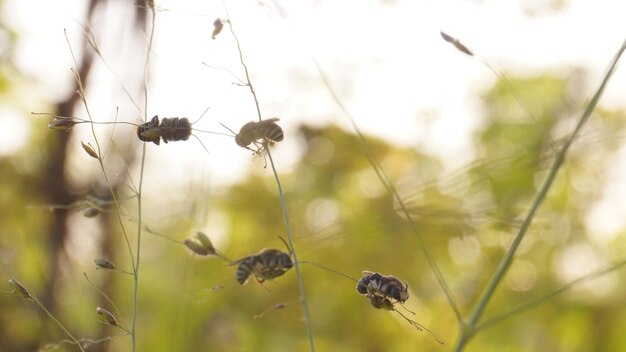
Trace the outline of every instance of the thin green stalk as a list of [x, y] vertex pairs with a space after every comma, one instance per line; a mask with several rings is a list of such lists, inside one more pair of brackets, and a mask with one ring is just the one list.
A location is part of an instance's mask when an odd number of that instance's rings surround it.
[[[95, 130], [93, 120], [85, 95], [81, 77], [76, 73], [76, 80], [79, 87], [78, 91], [89, 118], [92, 133], [96, 146], [98, 158], [97, 159], [116, 208], [116, 214], [122, 230], [131, 259], [133, 270], [134, 286], [133, 317], [132, 328], [129, 333], [132, 341], [133, 352], [135, 352], [136, 344], [136, 340], [135, 327], [137, 311], [137, 294], [138, 280], [140, 232], [138, 233], [137, 254], [136, 260], [121, 216], [122, 212], [120, 208], [118, 200], [103, 163], [102, 156], [102, 151]], [[141, 172], [139, 188], [137, 192], [137, 197], [139, 205], [139, 223], [141, 223], [141, 186], [143, 178], [143, 162], [145, 158], [145, 145], [142, 159]], [[78, 66], [71, 47], [70, 44], [70, 51], [76, 66]], [[66, 33], [66, 40], [69, 42]]]
[[[130, 334], [133, 347], [133, 352], [135, 351], [135, 334], [134, 327], [137, 308], [136, 302], [137, 290], [137, 272], [139, 261], [139, 246], [137, 252], [137, 261], [135, 258], [122, 218], [122, 211], [120, 207], [119, 202], [115, 193], [111, 182], [106, 171], [102, 157], [102, 152], [99, 141], [95, 132], [94, 123], [84, 92], [81, 76], [76, 72], [75, 77], [79, 88], [78, 91], [89, 118], [91, 130], [96, 146], [97, 159], [110, 192], [115, 205], [117, 217], [121, 227], [122, 231], [131, 259], [133, 270], [133, 274], [135, 285], [134, 296], [135, 294], [133, 321], [133, 328], [132, 332], [125, 329]], [[70, 51], [75, 64], [78, 66], [71, 47], [70, 44]], [[138, 202], [140, 202], [141, 196], [139, 187], [139, 189], [137, 194]], [[140, 187], [141, 185], [142, 178], [140, 178]], [[145, 144], [144, 146], [144, 157], [145, 155]], [[66, 40], [69, 42], [66, 33]], [[143, 172], [143, 162], [142, 164], [142, 174]]]
[[[298, 264], [297, 253], [293, 241], [288, 212], [280, 180], [269, 148], [266, 148], [267, 153], [277, 186], [279, 198], [284, 219], [288, 242], [292, 253], [300, 295], [300, 301], [302, 305], [306, 327], [310, 351], [315, 352], [315, 347], [312, 327], [307, 299], [299, 263]], [[223, 0], [224, 7], [228, 17], [228, 23], [231, 33], [235, 40], [239, 54], [240, 62], [244, 69], [247, 87], [249, 88], [254, 100], [258, 116], [259, 121], [262, 121], [262, 116], [258, 99], [254, 87], [251, 82], [248, 69], [243, 57], [243, 53], [238, 38], [235, 34], [225, 0]]]
[[39, 300], [34, 297], [33, 298], [33, 299], [38, 306], [49, 316], [49, 318], [53, 320], [74, 343], [78, 346], [81, 351], [85, 352], [84, 348], [83, 348], [81, 343], [72, 335], [58, 319], [51, 314]]
[[136, 243], [137, 260], [134, 268], [133, 269], [134, 290], [133, 297], [133, 315], [131, 327], [132, 351], [136, 352], [136, 328], [138, 308], [138, 285], [140, 262], [141, 235], [142, 233], [142, 198], [141, 194], [143, 183], [143, 177], [146, 152], [146, 146], [144, 142], [142, 150], [142, 156], [140, 170], [140, 174], [137, 197], [138, 213], [137, 238]]
[[614, 264], [605, 268], [593, 272], [570, 282], [540, 298], [528, 302], [515, 308], [508, 312], [490, 319], [483, 323], [478, 325], [475, 330], [482, 330], [491, 326], [500, 321], [525, 311], [543, 303], [550, 299], [575, 287], [591, 281], [626, 265], [626, 259], [622, 259]]
[[310, 264], [318, 267], [319, 268], [338, 275], [355, 282], [356, 283], [358, 283], [358, 280], [348, 275], [341, 272], [317, 263], [309, 261], [299, 261], [300, 264]]
[[[85, 352], [83, 347], [81, 343], [76, 339], [54, 315], [47, 310], [47, 309], [28, 288], [18, 281], [13, 278], [8, 280], [9, 285], [13, 287], [11, 293], [15, 293], [24, 298], [32, 301], [38, 306], [47, 314], [49, 318], [53, 320], [73, 342], [78, 346], [81, 351]], [[0, 264], [7, 269], [4, 262], [0, 261]]]
[[139, 106], [135, 101], [129, 91], [123, 83], [121, 78], [112, 68], [104, 58], [97, 43], [94, 33], [92, 32], [90, 28], [80, 23], [79, 24], [83, 30], [87, 42], [105, 66], [111, 73], [116, 78], [125, 94], [140, 114], [141, 110]]
[[267, 153], [270, 160], [270, 164], [276, 180], [280, 202], [284, 218], [285, 226], [287, 233], [287, 239], [292, 253], [295, 271], [296, 271], [297, 280], [300, 294], [300, 301], [303, 308], [304, 318], [306, 325], [309, 343], [309, 350], [313, 352], [315, 351], [315, 347], [309, 310], [308, 303], [300, 269], [300, 264], [298, 260], [293, 241], [292, 231], [291, 230], [288, 212], [284, 197], [280, 180], [277, 172], [275, 168], [274, 161], [268, 148]]
[[100, 145], [94, 128], [92, 115], [84, 93], [84, 89], [81, 77], [78, 72], [78, 64], [68, 38], [66, 30], [64, 30], [64, 34], [69, 47], [70, 53], [77, 70], [75, 73], [73, 70], [78, 87], [78, 93], [79, 93], [89, 119], [92, 133], [97, 150], [98, 157], [97, 159], [110, 192], [116, 208], [117, 216], [131, 259], [134, 267], [135, 260], [130, 243], [121, 215], [122, 214], [117, 197], [113, 189], [102, 160], [102, 155]]
[[[137, 336], [136, 332], [138, 313], [138, 295], [140, 260], [142, 229], [142, 190], [144, 178], [144, 172], [146, 156], [146, 144], [142, 144], [142, 155], [140, 167], [140, 174], [138, 183], [137, 194], [138, 217], [136, 246], [137, 258], [134, 268], [133, 317], [131, 327], [132, 351], [137, 352]], [[149, 6], [151, 13], [151, 28], [147, 47], [146, 58], [144, 66], [144, 77], [143, 81], [144, 99], [144, 121], [147, 121], [148, 97], [147, 78], [149, 70], [150, 57], [153, 43], [156, 17], [156, 13], [153, 7]]]
[[542, 185], [537, 193], [525, 218], [518, 232], [515, 236], [510, 246], [498, 266], [480, 299], [471, 313], [466, 325], [462, 331], [454, 351], [462, 351], [476, 331], [476, 327], [486, 307], [499, 284], [508, 270], [514, 258], [516, 252], [533, 220], [536, 213], [546, 196], [553, 183], [560, 168], [564, 162], [567, 152], [576, 137], [588, 119], [595, 108], [604, 90], [606, 85], [612, 74], [618, 61], [626, 48], [626, 40], [622, 45], [614, 57], [602, 82], [582, 114], [574, 130], [557, 154], [549, 171]]
[[337, 105], [349, 119], [353, 127], [356, 132], [365, 154], [382, 184], [397, 202], [409, 225], [412, 231], [416, 236], [419, 246], [427, 261], [439, 285], [444, 292], [448, 302], [460, 324], [463, 320], [457, 305], [452, 296], [452, 293], [435, 259], [428, 249], [426, 244], [415, 224], [411, 219], [411, 216], [400, 195], [382, 166], [375, 157], [370, 147], [351, 114], [343, 104], [335, 92], [330, 82], [325, 73], [316, 59], [312, 57], [312, 59], [324, 84]]
[[120, 312], [114, 302], [107, 296], [105, 292], [104, 292], [94, 284], [92, 282], [89, 278], [85, 272], [83, 272], [83, 275], [89, 284], [103, 296], [111, 305], [115, 311], [117, 315], [121, 317], [122, 316]]
[[228, 22], [229, 28], [234, 39], [236, 43], [239, 55], [240, 62], [244, 69], [246, 79], [246, 83], [245, 85], [249, 88], [254, 99], [255, 106], [257, 111], [259, 121], [262, 121], [262, 116], [259, 103], [256, 94], [254, 87], [251, 83], [248, 67], [245, 63], [243, 56], [243, 52], [238, 38], [235, 33], [233, 29], [232, 23], [230, 19], [230, 15], [224, 1], [224, 5], [228, 18], [229, 16]]

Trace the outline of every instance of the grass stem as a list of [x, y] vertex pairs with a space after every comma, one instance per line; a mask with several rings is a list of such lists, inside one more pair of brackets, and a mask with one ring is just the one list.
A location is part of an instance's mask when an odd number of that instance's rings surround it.
[[[284, 219], [287, 236], [287, 240], [292, 253], [297, 279], [300, 295], [300, 301], [302, 305], [308, 338], [310, 352], [315, 352], [315, 347], [309, 309], [299, 263], [298, 264], [297, 253], [294, 245], [288, 212], [279, 176], [269, 148], [266, 149], [275, 180], [277, 185], [279, 198]], [[234, 31], [226, 3], [224, 0], [224, 7], [228, 17], [228, 23], [230, 31], [235, 40], [238, 49], [240, 61], [244, 69], [247, 87], [249, 88], [254, 100], [258, 116], [259, 121], [262, 121], [262, 116], [258, 99], [254, 87], [251, 82], [248, 69], [244, 59], [243, 54], [239, 40]]]
[[568, 150], [596, 107], [599, 100], [609, 80], [613, 73], [617, 63], [626, 48], [626, 40], [622, 45], [614, 57], [601, 83], [583, 112], [574, 130], [556, 155], [554, 160], [543, 183], [538, 191], [520, 228], [507, 251], [501, 260], [487, 286], [471, 313], [464, 328], [461, 333], [454, 351], [462, 351], [476, 331], [476, 327], [482, 316], [486, 307], [498, 286], [507, 272], [521, 243], [531, 224], [537, 211], [545, 198], [555, 179], [560, 168], [564, 162]]

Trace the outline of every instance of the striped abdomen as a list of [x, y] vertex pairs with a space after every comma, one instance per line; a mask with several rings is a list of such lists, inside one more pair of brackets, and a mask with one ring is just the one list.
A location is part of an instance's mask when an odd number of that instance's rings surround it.
[[246, 283], [251, 276], [254, 276], [259, 283], [269, 280], [282, 275], [294, 266], [290, 256], [288, 254], [276, 249], [264, 249], [259, 254], [247, 257], [240, 260], [236, 272], [236, 280], [242, 285]]

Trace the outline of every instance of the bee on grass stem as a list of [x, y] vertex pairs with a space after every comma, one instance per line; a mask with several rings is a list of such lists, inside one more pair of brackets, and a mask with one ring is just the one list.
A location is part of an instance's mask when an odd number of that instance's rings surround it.
[[363, 271], [363, 276], [358, 282], [356, 288], [359, 293], [368, 297], [372, 306], [378, 309], [393, 310], [396, 302], [402, 304], [409, 298], [408, 285], [406, 282], [402, 282], [394, 276], [384, 276], [377, 272]]
[[199, 121], [210, 108], [209, 106], [202, 114], [198, 120], [192, 123], [186, 118], [173, 117], [169, 118], [162, 118], [161, 122], [156, 114], [151, 120], [138, 124], [130, 122], [120, 121], [109, 122], [94, 121], [77, 117], [68, 117], [45, 113], [30, 113], [34, 115], [43, 115], [55, 117], [53, 121], [49, 123], [48, 127], [55, 130], [68, 131], [76, 125], [84, 123], [102, 125], [119, 125], [117, 124], [136, 126], [136, 134], [139, 140], [146, 142], [152, 142], [159, 146], [162, 139], [166, 143], [173, 141], [184, 141], [188, 140], [190, 136], [194, 136], [200, 143], [205, 151], [208, 151], [202, 142], [193, 132], [197, 132], [229, 136], [229, 134], [222, 133], [197, 129], [192, 127], [195, 123]]
[[258, 254], [245, 257], [231, 263], [230, 265], [238, 265], [236, 272], [236, 278], [237, 282], [244, 285], [252, 275], [260, 285], [267, 280], [271, 280], [284, 274], [294, 266], [291, 256], [291, 250], [282, 237], [281, 239], [289, 250], [289, 254], [277, 249], [263, 249]]
[[391, 275], [386, 276], [376, 272], [367, 271], [363, 271], [361, 279], [357, 282], [356, 289], [358, 293], [365, 296], [369, 299], [372, 306], [377, 309], [382, 309], [396, 312], [419, 331], [427, 330], [439, 344], [444, 344], [433, 332], [417, 322], [408, 318], [394, 307], [398, 302], [404, 309], [413, 314], [415, 314], [402, 306], [409, 299], [408, 283], [400, 281], [399, 279]]
[[161, 138], [166, 144], [170, 141], [187, 141], [191, 135], [191, 124], [187, 118], [163, 118], [160, 122], [157, 114], [151, 120], [144, 123], [137, 128], [137, 136], [141, 141], [148, 142], [152, 142], [157, 145], [160, 145]]
[[[275, 122], [279, 121], [279, 118], [270, 118], [270, 119], [258, 121], [252, 121], [243, 125], [238, 133], [236, 133], [224, 125], [222, 125], [234, 134], [236, 144], [251, 151], [256, 155], [262, 155], [267, 149], [271, 145], [284, 139], [284, 133], [281, 127]], [[255, 147], [250, 147], [251, 144]]]
[[252, 275], [260, 285], [267, 280], [271, 280], [284, 274], [293, 267], [293, 262], [289, 254], [277, 249], [264, 249], [256, 255], [247, 256], [232, 263], [231, 265], [239, 264], [236, 271], [236, 281], [242, 285], [244, 285]]
[[187, 141], [192, 134], [200, 143], [205, 151], [209, 152], [202, 142], [192, 131], [214, 134], [231, 136], [224, 133], [201, 130], [192, 128], [192, 125], [199, 121], [210, 108], [209, 106], [202, 114], [198, 120], [192, 123], [186, 118], [180, 118], [176, 117], [170, 118], [163, 118], [160, 122], [157, 114], [149, 121], [143, 123], [137, 127], [137, 136], [141, 141], [148, 142], [152, 142], [157, 145], [160, 145], [161, 138], [166, 144], [170, 141]]

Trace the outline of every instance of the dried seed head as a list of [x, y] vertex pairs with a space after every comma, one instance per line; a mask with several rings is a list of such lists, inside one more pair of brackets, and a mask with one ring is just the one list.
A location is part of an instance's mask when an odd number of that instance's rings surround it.
[[113, 326], [118, 326], [118, 323], [116, 319], [112, 313], [105, 309], [100, 307], [96, 307], [96, 313], [100, 321], [106, 324]]
[[449, 35], [442, 31], [440, 33], [442, 37], [445, 41], [450, 43], [454, 45], [458, 50], [470, 56], [474, 56], [473, 52], [470, 50], [459, 41], [460, 40]]
[[194, 241], [190, 239], [186, 239], [184, 242], [185, 246], [191, 250], [193, 252], [199, 255], [206, 256], [212, 254], [206, 248], [199, 243]]
[[446, 33], [442, 31], [440, 31], [440, 34], [445, 41], [450, 43], [454, 43], [455, 40], [456, 39]]
[[53, 121], [48, 124], [48, 128], [56, 130], [66, 131], [72, 128], [76, 123], [72, 119], [68, 118], [55, 118]]
[[94, 261], [98, 269], [106, 269], [113, 270], [117, 269], [117, 268], [113, 262], [112, 263], [109, 259], [101, 258], [97, 258], [99, 259], [95, 259]]
[[14, 288], [14, 291], [18, 293], [23, 297], [27, 299], [34, 299], [34, 298], [31, 294], [28, 289], [16, 280], [12, 278], [8, 280], [9, 284]]
[[208, 237], [202, 232], [198, 231], [195, 236], [202, 246], [206, 249], [212, 254], [216, 253], [215, 252], [215, 249], [212, 243]]
[[91, 207], [88, 208], [83, 211], [83, 216], [90, 218], [97, 216], [100, 212], [97, 208]]
[[212, 39], [215, 40], [217, 35], [222, 31], [224, 24], [224, 23], [221, 18], [217, 18], [213, 23], [214, 27], [214, 29], [212, 33]]
[[185, 246], [195, 253], [202, 256], [213, 255], [217, 254], [215, 249], [212, 243], [208, 237], [202, 232], [197, 232], [194, 237], [198, 240], [197, 241], [190, 239], [186, 239], [184, 242]]
[[98, 159], [99, 158], [97, 154], [91, 145], [85, 143], [81, 141], [81, 144], [86, 153], [90, 156], [96, 159]]

